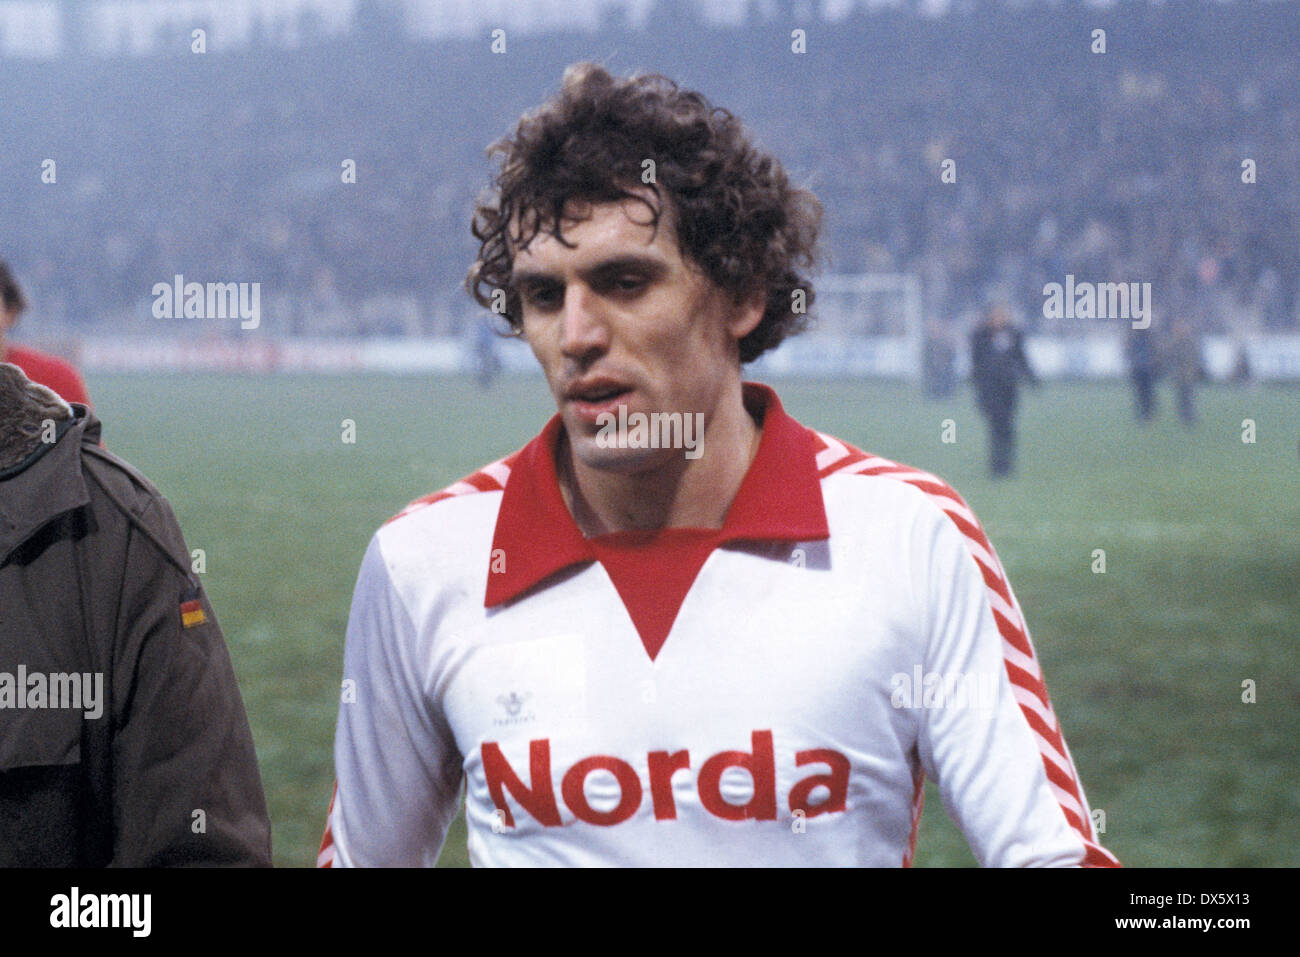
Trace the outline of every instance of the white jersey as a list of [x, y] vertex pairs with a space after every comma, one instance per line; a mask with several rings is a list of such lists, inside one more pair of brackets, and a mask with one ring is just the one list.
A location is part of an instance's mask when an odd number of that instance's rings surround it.
[[415, 502], [376, 533], [363, 560], [349, 620], [335, 753], [337, 782], [319, 861], [322, 866], [433, 866], [464, 787], [470, 859], [474, 865], [908, 865], [914, 848], [926, 774], [982, 866], [1117, 864], [1095, 840], [1089, 809], [1048, 696], [1018, 604], [975, 516], [951, 487], [929, 474], [872, 456], [795, 423], [768, 388], [746, 384], [746, 404], [764, 426], [758, 451], [720, 531], [583, 537], [561, 499], [554, 463], [558, 416], [527, 447], [440, 493]]

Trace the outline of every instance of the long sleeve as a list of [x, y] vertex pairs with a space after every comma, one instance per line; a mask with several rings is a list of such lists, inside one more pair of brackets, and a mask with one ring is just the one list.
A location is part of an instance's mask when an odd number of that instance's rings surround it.
[[969, 691], [926, 710], [917, 746], [924, 770], [936, 781], [947, 811], [963, 833], [981, 866], [1114, 866], [1119, 861], [1097, 844], [1087, 803], [1053, 709], [1020, 610], [995, 553], [966, 504], [955, 498], [947, 502], [925, 533], [924, 553], [929, 556], [929, 636], [925, 669]]
[[435, 712], [425, 694], [415, 624], [391, 580], [378, 535], [372, 541], [361, 566], [349, 617], [335, 751], [337, 782], [319, 862], [320, 866], [434, 866], [457, 808], [460, 784], [459, 759], [451, 733]]
[[[149, 501], [128, 543], [113, 674], [112, 762], [113, 866], [148, 867], [187, 865], [270, 866], [270, 827], [253, 741], [226, 645], [212, 608], [198, 584], [159, 548], [163, 542], [184, 552], [183, 539], [169, 506], [160, 497]], [[140, 526], [149, 526], [159, 538], [141, 533]]]

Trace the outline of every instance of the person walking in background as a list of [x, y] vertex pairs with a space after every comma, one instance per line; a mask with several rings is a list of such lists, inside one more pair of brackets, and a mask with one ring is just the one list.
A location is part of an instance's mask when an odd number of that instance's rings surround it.
[[923, 352], [925, 392], [928, 398], [942, 399], [951, 397], [955, 393], [957, 384], [956, 364], [957, 356], [957, 340], [952, 328], [947, 322], [931, 321], [926, 324]]
[[8, 341], [8, 335], [27, 305], [26, 298], [6, 263], [0, 259], [0, 361], [18, 366], [30, 380], [51, 389], [68, 402], [90, 406], [91, 404], [84, 381], [75, 367], [65, 360], [30, 348], [12, 345]]
[[1136, 416], [1139, 422], [1148, 422], [1154, 417], [1156, 409], [1156, 394], [1154, 389], [1160, 370], [1159, 359], [1153, 337], [1153, 326], [1145, 328], [1130, 327], [1125, 344], [1125, 353], [1129, 364], [1130, 376], [1134, 391]]
[[985, 319], [972, 332], [972, 378], [980, 411], [990, 423], [990, 472], [994, 478], [1013, 474], [1015, 460], [1015, 420], [1019, 383], [1022, 378], [1036, 385], [1038, 381], [1023, 352], [1023, 333], [1011, 324], [1010, 312], [1004, 303], [996, 303], [988, 309]]
[[1189, 429], [1195, 425], [1197, 418], [1195, 408], [1195, 388], [1204, 377], [1200, 341], [1191, 322], [1184, 316], [1178, 316], [1172, 325], [1169, 340], [1165, 347], [1164, 366], [1170, 370], [1175, 386], [1180, 421]]

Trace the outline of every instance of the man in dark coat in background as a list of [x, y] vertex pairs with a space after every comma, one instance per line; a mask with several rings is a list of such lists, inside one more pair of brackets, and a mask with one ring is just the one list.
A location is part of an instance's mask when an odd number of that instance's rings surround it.
[[1024, 354], [1022, 333], [1011, 324], [1009, 309], [999, 302], [990, 307], [983, 322], [976, 327], [972, 335], [972, 376], [979, 408], [990, 424], [990, 472], [996, 478], [1013, 473], [1015, 460], [1015, 432], [1014, 425], [1019, 382], [1022, 377], [1034, 384], [1038, 382]]
[[99, 447], [100, 424], [84, 405], [70, 406], [51, 390], [31, 382], [13, 364], [0, 364], [0, 867], [66, 867], [214, 865], [270, 865], [270, 828], [253, 742], [225, 643], [210, 605], [190, 567], [189, 554], [169, 504], [139, 472]]
[[1126, 334], [1125, 353], [1128, 362], [1130, 378], [1134, 392], [1136, 420], [1144, 423], [1153, 420], [1157, 407], [1157, 396], [1154, 388], [1161, 370], [1160, 356], [1155, 343], [1155, 334], [1152, 324], [1144, 328], [1130, 327]]

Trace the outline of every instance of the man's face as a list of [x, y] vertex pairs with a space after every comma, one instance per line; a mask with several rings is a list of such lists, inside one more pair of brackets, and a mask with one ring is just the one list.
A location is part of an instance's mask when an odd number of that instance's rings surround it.
[[598, 436], [606, 413], [638, 413], [703, 413], [706, 428], [723, 395], [740, 380], [738, 341], [759, 323], [763, 307], [761, 294], [740, 305], [679, 254], [671, 209], [665, 209], [656, 232], [644, 204], [632, 200], [598, 204], [572, 204], [565, 212], [584, 218], [564, 223], [565, 246], [544, 230], [515, 253], [512, 280], [522, 303], [523, 334], [540, 363], [556, 400], [574, 455], [590, 468], [629, 474], [655, 469], [684, 454], [681, 449], [622, 448]]

